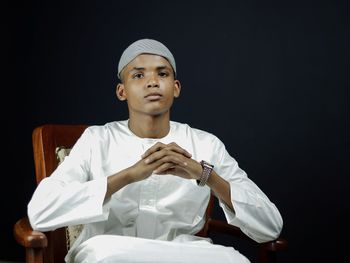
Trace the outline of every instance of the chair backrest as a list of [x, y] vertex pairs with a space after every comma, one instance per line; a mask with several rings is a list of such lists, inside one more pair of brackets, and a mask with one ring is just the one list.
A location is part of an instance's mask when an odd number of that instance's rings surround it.
[[[56, 153], [56, 149], [59, 147], [72, 148], [75, 143], [81, 135], [88, 125], [77, 125], [73, 124], [69, 125], [57, 124], [47, 124], [35, 128], [32, 135], [32, 139], [34, 155], [34, 159], [36, 174], [36, 178], [37, 184], [46, 177], [50, 176], [57, 167], [59, 163]], [[66, 238], [66, 232], [65, 228], [61, 228], [47, 233], [48, 245], [44, 253], [44, 262], [52, 263], [57, 262], [64, 262], [64, 258], [67, 253]], [[212, 214], [214, 202], [213, 196], [212, 195], [206, 212], [206, 219], [208, 219]], [[208, 232], [208, 224], [206, 224], [202, 230], [196, 235], [201, 236], [207, 236]]]
[[[68, 148], [72, 147], [83, 132], [88, 126], [86, 125], [70, 125], [49, 124], [34, 128], [32, 136], [33, 149], [34, 153], [34, 159], [37, 184], [46, 177], [50, 176], [51, 174], [56, 168], [59, 162], [56, 155], [56, 148], [63, 146]], [[48, 241], [48, 246], [45, 250], [44, 255], [44, 262], [52, 263], [57, 262], [64, 262], [64, 258], [67, 253], [66, 238], [66, 232], [64, 228], [59, 229], [46, 233]]]
[[46, 177], [50, 176], [51, 174], [56, 168], [58, 164], [58, 160], [55, 151], [57, 147], [63, 146], [70, 149], [88, 126], [86, 125], [71, 125], [49, 124], [46, 125], [40, 126], [34, 129], [32, 136], [36, 174], [37, 184]]

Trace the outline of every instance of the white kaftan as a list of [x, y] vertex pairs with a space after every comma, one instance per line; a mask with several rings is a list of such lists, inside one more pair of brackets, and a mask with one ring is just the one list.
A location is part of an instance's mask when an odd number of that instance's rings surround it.
[[[122, 258], [120, 251], [131, 250], [131, 260], [122, 262], [136, 262], [135, 254], [142, 251], [137, 244], [141, 243], [140, 247], [144, 247], [146, 242], [152, 249], [146, 249], [148, 255], [152, 254], [155, 243], [159, 245], [162, 256], [168, 253], [169, 262], [189, 262], [184, 257], [193, 253], [193, 246], [208, 252], [208, 246], [215, 248], [211, 251], [227, 251], [239, 253], [234, 249], [212, 244], [204, 240], [200, 240], [194, 235], [202, 228], [205, 219], [204, 215], [210, 196], [210, 187], [197, 187], [196, 180], [190, 180], [171, 175], [153, 175], [142, 181], [130, 184], [113, 194], [109, 200], [104, 202], [107, 186], [107, 177], [133, 165], [141, 159], [141, 155], [158, 141], [166, 144], [174, 142], [192, 154], [192, 158], [198, 161], [204, 160], [214, 165], [214, 171], [230, 183], [232, 203], [235, 210], [234, 214], [226, 205], [220, 202], [228, 223], [237, 226], [250, 237], [258, 242], [264, 242], [277, 238], [282, 228], [282, 218], [277, 208], [238, 165], [235, 159], [231, 157], [220, 140], [210, 133], [192, 128], [186, 124], [171, 121], [169, 134], [159, 139], [139, 138], [128, 129], [128, 120], [124, 120], [88, 127], [74, 146], [70, 153], [51, 176], [41, 181], [28, 204], [28, 216], [34, 230], [47, 231], [69, 225], [84, 224], [84, 229], [66, 256], [66, 262], [93, 262], [88, 260], [89, 251], [98, 254], [100, 250], [91, 248], [91, 244], [103, 244], [104, 253], [109, 254], [114, 247], [115, 254], [108, 260], [94, 262], [117, 262], [118, 255]], [[181, 243], [183, 255], [172, 252], [170, 243]], [[208, 253], [197, 254], [198, 262], [213, 262]], [[159, 262], [164, 262], [164, 258], [159, 258]], [[101, 238], [107, 241], [102, 243]]]

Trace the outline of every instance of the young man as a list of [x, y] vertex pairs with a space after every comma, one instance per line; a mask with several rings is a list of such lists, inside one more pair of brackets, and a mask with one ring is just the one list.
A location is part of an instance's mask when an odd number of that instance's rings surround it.
[[265, 242], [277, 238], [282, 228], [282, 219], [278, 210], [263, 192], [248, 177], [226, 150], [224, 144], [215, 136], [207, 132], [170, 120], [170, 111], [174, 98], [178, 97], [181, 91], [181, 84], [176, 78], [176, 65], [172, 53], [160, 42], [150, 39], [141, 39], [131, 44], [122, 54], [118, 68], [118, 73], [121, 83], [117, 85], [116, 94], [119, 99], [127, 102], [129, 113], [129, 120], [111, 122], [101, 126], [92, 126], [86, 129], [67, 157], [51, 176], [41, 181], [28, 205], [28, 215], [34, 230], [46, 231], [69, 225], [84, 224], [84, 228], [66, 257], [67, 262], [211, 262], [250, 262], [234, 248], [212, 244], [209, 239], [200, 238], [194, 235], [203, 227], [206, 209], [211, 191], [217, 196], [229, 224], [237, 226], [250, 237], [258, 242]]

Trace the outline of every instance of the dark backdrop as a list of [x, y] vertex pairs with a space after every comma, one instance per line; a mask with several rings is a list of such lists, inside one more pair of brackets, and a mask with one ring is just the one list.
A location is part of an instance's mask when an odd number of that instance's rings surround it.
[[[115, 98], [114, 91], [117, 81], [117, 64], [121, 53], [128, 44], [140, 38], [155, 38], [166, 44], [174, 54], [183, 88], [181, 96], [175, 103], [172, 118], [215, 134], [224, 141], [230, 153], [235, 157], [242, 167], [279, 208], [284, 220], [283, 236], [290, 241], [289, 250], [280, 256], [280, 262], [340, 262], [345, 254], [345, 246], [338, 240], [347, 230], [347, 215], [349, 211], [346, 178], [350, 174], [349, 163], [350, 130], [349, 121], [349, 11], [346, 1], [306, 1], [280, 4], [263, 1], [217, 1], [180, 3], [165, 1], [28, 1], [22, 3], [13, 0], [4, 10], [5, 30], [2, 37], [5, 68], [2, 79], [1, 108], [3, 142], [1, 208], [1, 260], [24, 260], [24, 252], [13, 240], [12, 228], [17, 219], [26, 215], [26, 206], [35, 187], [31, 134], [34, 127], [46, 123], [71, 123], [102, 124], [109, 121], [127, 118], [126, 105]], [[220, 236], [226, 242], [230, 241]]]

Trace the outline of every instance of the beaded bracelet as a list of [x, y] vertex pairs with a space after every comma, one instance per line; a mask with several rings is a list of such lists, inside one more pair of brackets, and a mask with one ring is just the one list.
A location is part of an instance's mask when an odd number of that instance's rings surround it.
[[203, 160], [199, 163], [201, 164], [203, 169], [200, 179], [198, 180], [197, 181], [198, 186], [202, 187], [205, 186], [211, 174], [214, 167], [214, 166], [210, 164]]

